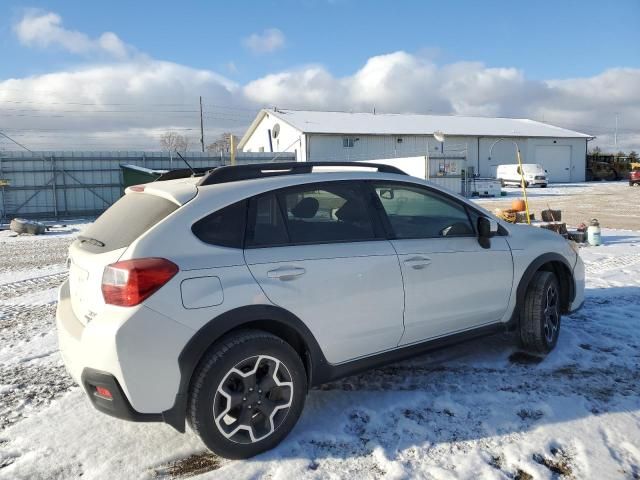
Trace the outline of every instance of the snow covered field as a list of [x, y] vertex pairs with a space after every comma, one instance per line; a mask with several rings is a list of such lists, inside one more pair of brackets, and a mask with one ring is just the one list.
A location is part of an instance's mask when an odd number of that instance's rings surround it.
[[581, 249], [587, 268], [587, 301], [582, 311], [565, 318], [557, 349], [542, 362], [517, 352], [508, 336], [485, 338], [330, 384], [310, 393], [304, 413], [291, 435], [276, 449], [249, 461], [227, 461], [206, 453], [200, 441], [190, 432], [182, 436], [163, 424], [135, 424], [113, 419], [94, 410], [80, 389], [65, 374], [57, 348], [54, 326], [55, 287], [64, 280], [66, 248], [78, 230], [73, 226], [48, 236], [12, 238], [8, 232], [0, 232], [0, 479], [38, 479], [67, 478], [101, 479], [180, 478], [203, 472], [202, 478], [448, 478], [573, 478], [577, 479], [640, 478], [640, 231], [604, 230], [605, 246]]

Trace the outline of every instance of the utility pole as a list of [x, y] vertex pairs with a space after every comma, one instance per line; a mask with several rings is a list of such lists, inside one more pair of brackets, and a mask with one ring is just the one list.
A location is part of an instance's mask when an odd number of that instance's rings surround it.
[[616, 111], [615, 118], [615, 125], [614, 140], [614, 144], [617, 154], [617, 146], [618, 128], [618, 114]]
[[230, 137], [230, 164], [234, 166], [236, 165], [236, 150], [235, 139], [233, 134], [231, 134]]
[[201, 135], [201, 139], [200, 139], [202, 151], [204, 154], [205, 150], [204, 138], [203, 121], [203, 117], [202, 100], [202, 96], [199, 97], [200, 109], [200, 119]]

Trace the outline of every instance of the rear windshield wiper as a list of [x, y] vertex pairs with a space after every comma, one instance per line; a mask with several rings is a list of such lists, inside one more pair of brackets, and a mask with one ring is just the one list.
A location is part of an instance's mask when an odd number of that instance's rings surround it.
[[80, 243], [84, 243], [86, 242], [99, 247], [105, 247], [105, 243], [101, 241], [94, 238], [93, 238], [80, 235], [77, 238], [82, 242]]

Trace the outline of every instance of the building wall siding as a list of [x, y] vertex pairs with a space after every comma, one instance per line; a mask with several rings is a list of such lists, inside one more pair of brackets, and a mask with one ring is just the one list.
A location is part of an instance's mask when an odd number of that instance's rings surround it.
[[269, 130], [273, 131], [274, 124], [280, 124], [280, 132], [277, 139], [271, 139], [274, 153], [286, 151], [287, 152], [292, 152], [296, 154], [296, 161], [306, 161], [305, 140], [305, 136], [296, 129], [274, 116], [267, 113], [243, 148], [243, 152], [258, 152], [262, 151], [271, 153], [269, 141]]
[[[428, 152], [433, 155], [441, 152], [441, 144], [430, 135], [346, 135], [307, 135], [310, 148], [309, 161], [354, 161], [401, 157], [424, 156]], [[447, 137], [445, 144], [445, 152], [453, 154], [466, 152], [467, 158], [475, 158], [476, 145], [470, 142], [471, 137], [453, 137]], [[344, 148], [343, 143], [343, 138], [352, 138], [354, 142], [352, 148]], [[398, 139], [403, 139], [399, 143]]]
[[[538, 138], [530, 137], [510, 138], [497, 142], [498, 138], [492, 137], [462, 136], [447, 136], [443, 145], [445, 154], [450, 155], [466, 154], [467, 166], [471, 166], [479, 176], [495, 177], [497, 165], [517, 163], [514, 141], [520, 149], [523, 163], [535, 163], [536, 146], [571, 146], [571, 164], [570, 181], [575, 182], [585, 181], [586, 140], [582, 139], [550, 138]], [[308, 136], [310, 161], [351, 161], [418, 156], [424, 155], [428, 151], [431, 156], [441, 153], [441, 144], [430, 135], [418, 136], [384, 135], [315, 135]], [[353, 148], [345, 148], [342, 141], [346, 136], [354, 139]], [[489, 151], [495, 142], [490, 158]], [[402, 142], [398, 143], [397, 138], [402, 138]]]
[[[274, 152], [282, 151], [289, 146], [288, 151], [295, 152], [297, 161], [355, 161], [390, 158], [422, 156], [428, 152], [431, 156], [441, 153], [442, 145], [431, 135], [377, 135], [305, 134], [272, 115], [266, 114], [243, 148], [245, 152], [258, 152], [262, 146], [265, 152], [269, 151], [268, 132], [276, 122], [280, 124], [279, 142], [274, 141]], [[453, 156], [466, 154], [468, 167], [473, 167], [476, 174], [485, 177], [495, 177], [497, 165], [517, 163], [514, 141], [519, 145], [523, 163], [536, 163], [536, 148], [540, 146], [569, 146], [571, 150], [570, 182], [585, 181], [586, 153], [586, 140], [582, 138], [563, 138], [509, 137], [497, 143], [498, 137], [458, 136], [446, 136], [444, 144], [444, 153]], [[353, 147], [345, 148], [343, 144], [343, 138], [353, 138]], [[490, 156], [489, 151], [493, 143], [496, 143]]]

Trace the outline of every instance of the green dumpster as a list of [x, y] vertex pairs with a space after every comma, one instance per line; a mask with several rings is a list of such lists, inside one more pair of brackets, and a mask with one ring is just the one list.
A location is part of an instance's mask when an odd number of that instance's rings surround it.
[[157, 180], [162, 174], [167, 173], [167, 170], [161, 170], [151, 169], [130, 164], [119, 164], [122, 171], [123, 182], [123, 186], [125, 189], [133, 185], [148, 183]]

